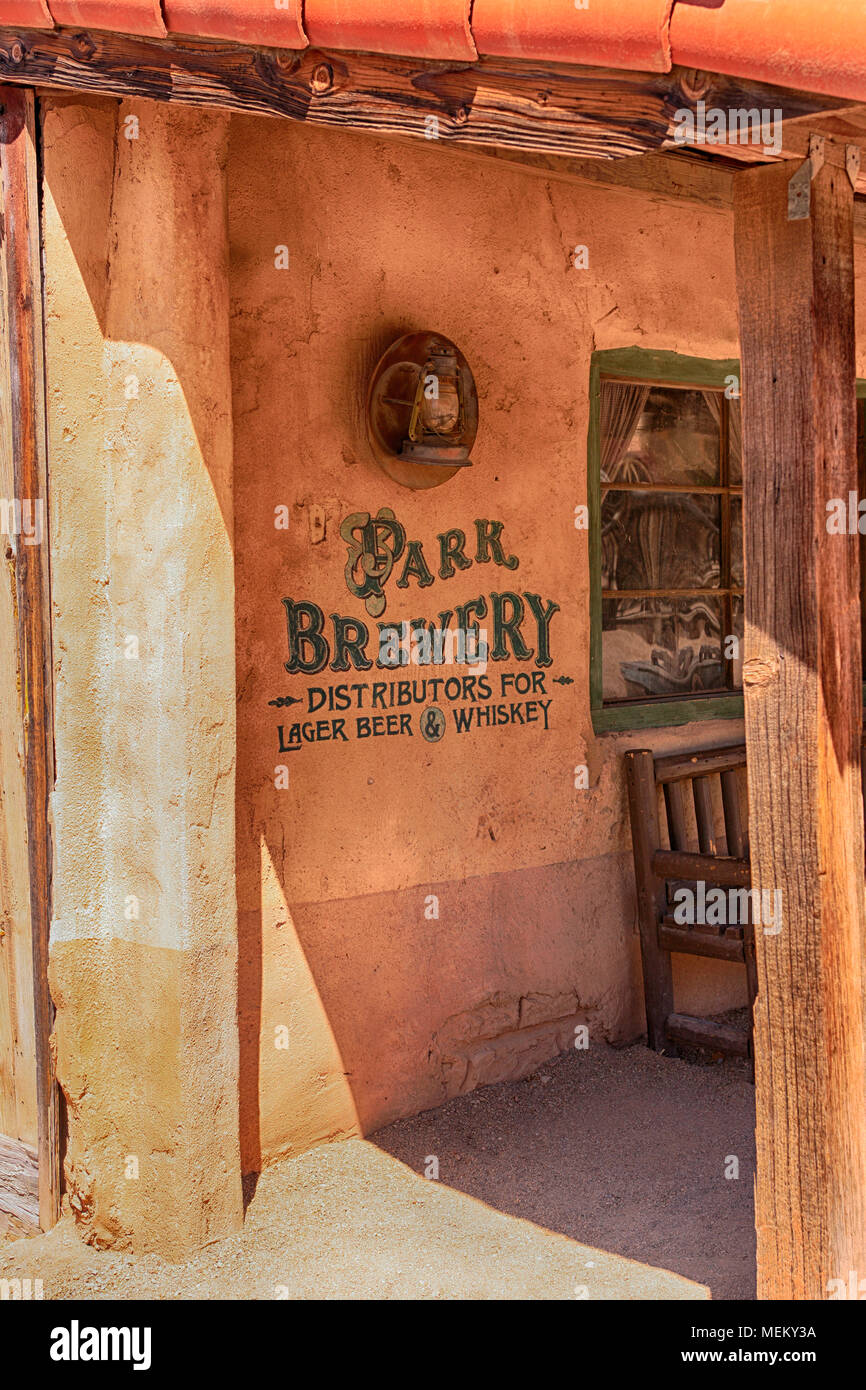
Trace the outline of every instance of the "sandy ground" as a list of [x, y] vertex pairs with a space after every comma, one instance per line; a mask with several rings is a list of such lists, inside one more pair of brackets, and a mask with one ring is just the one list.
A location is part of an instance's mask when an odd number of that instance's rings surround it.
[[[0, 1278], [42, 1278], [44, 1298], [267, 1299], [697, 1299], [754, 1297], [752, 1206], [754, 1092], [741, 1069], [732, 1064], [708, 1066], [660, 1058], [643, 1047], [618, 1050], [598, 1046], [558, 1058], [525, 1080], [482, 1089], [410, 1120], [400, 1121], [370, 1138], [334, 1144], [272, 1166], [259, 1178], [242, 1232], [171, 1265], [157, 1256], [136, 1257], [86, 1248], [66, 1219], [49, 1235], [0, 1247]], [[739, 1160], [739, 1179], [725, 1178], [731, 1155]], [[433, 1157], [438, 1161], [438, 1181], [422, 1176]]]
[[[439, 1155], [440, 1180], [495, 1207], [571, 1238], [707, 1285], [714, 1300], [755, 1297], [754, 1170], [754, 1093], [743, 1064], [732, 1061], [711, 1065], [662, 1058], [642, 1045], [621, 1050], [599, 1048], [558, 1058], [524, 1082], [487, 1088], [409, 1120], [399, 1121], [374, 1137], [377, 1144], [420, 1172], [425, 1154]], [[725, 1178], [730, 1156], [738, 1160], [739, 1178]]]

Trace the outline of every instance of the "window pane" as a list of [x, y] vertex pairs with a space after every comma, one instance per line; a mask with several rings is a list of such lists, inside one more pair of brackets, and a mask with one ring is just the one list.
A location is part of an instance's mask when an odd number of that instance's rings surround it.
[[722, 396], [721, 392], [644, 386], [603, 381], [601, 405], [602, 429], [602, 481], [686, 485], [717, 485], [720, 480], [720, 417]]
[[732, 496], [730, 501], [731, 515], [731, 582], [734, 587], [744, 587], [743, 536], [743, 522], [742, 501], [740, 497]]
[[605, 599], [602, 604], [603, 652], [603, 696], [604, 700], [643, 699], [655, 696], [682, 696], [710, 690], [724, 691], [726, 687], [721, 641], [721, 601], [717, 598], [701, 597], [691, 599]]
[[720, 584], [720, 501], [719, 496], [610, 491], [602, 502], [602, 589], [715, 588]]

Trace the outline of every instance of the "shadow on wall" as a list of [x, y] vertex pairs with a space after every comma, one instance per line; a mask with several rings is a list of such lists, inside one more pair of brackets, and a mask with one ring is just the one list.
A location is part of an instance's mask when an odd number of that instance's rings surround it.
[[[238, 699], [236, 818], [241, 1139], [243, 1171], [256, 1172], [266, 1161], [436, 1105], [479, 1083], [520, 1075], [573, 1041], [575, 1023], [604, 1012], [604, 1027], [632, 1034], [638, 964], [627, 855], [612, 873], [612, 857], [492, 872], [483, 869], [497, 836], [497, 816], [509, 820], [513, 839], [535, 833], [526, 781], [506, 747], [485, 776], [487, 803], [499, 808], [486, 821], [467, 794], [480, 780], [450, 752], [450, 785], [424, 779], [423, 747], [414, 749], [416, 778], [398, 760], [386, 776], [404, 782], [398, 804], [405, 823], [391, 809], [382, 846], [405, 842], [405, 828], [439, 817], [457, 846], [470, 845], [463, 874], [458, 867], [443, 885], [416, 883], [429, 846], [416, 834], [403, 891], [366, 891], [352, 899], [326, 890], [298, 893], [298, 832], [273, 786], [274, 751], [263, 743], [261, 712], [269, 696], [261, 677], [280, 667], [256, 622], [264, 589], [278, 610], [287, 562], [262, 555], [261, 530], [236, 524], [231, 483], [232, 396], [261, 390], [254, 354], [242, 381], [231, 381], [228, 309], [228, 240], [221, 265], [214, 262], [213, 239], [201, 250], [199, 281], [189, 285], [174, 270], [177, 248], [165, 242], [161, 270], [136, 283], [135, 239], [161, 237], [160, 209], [154, 206], [152, 225], [130, 226], [128, 197], [137, 169], [122, 143], [126, 104], [78, 97], [51, 101], [72, 128], [79, 122], [78, 148], [92, 148], [85, 199], [69, 179], [56, 193], [58, 211], [106, 344], [102, 367], [123, 396], [124, 374], [142, 364], [142, 394], [149, 398], [152, 438], [137, 437], [134, 455], [144, 473], [154, 449], [169, 479], [172, 438], [162, 438], [154, 398], [169, 390], [182, 401], [235, 553]], [[380, 308], [381, 286], [370, 279], [367, 302], [354, 309], [362, 325], [376, 312], [376, 329], [359, 348], [355, 324], [342, 342], [333, 324], [327, 343], [338, 354], [326, 387], [357, 410], [361, 380], [386, 344], [408, 325], [391, 321]], [[376, 849], [387, 814], [334, 835], [330, 825], [352, 791], [333, 774], [303, 799], [304, 839], [318, 836], [345, 869]], [[244, 483], [243, 508], [269, 500], [267, 469], [239, 455], [235, 447], [234, 504]], [[196, 238], [198, 200], [214, 226], [219, 158], [194, 187], [175, 191], [192, 205], [188, 237]], [[253, 326], [261, 352], [277, 353], [292, 306], [281, 303], [276, 323], [263, 313]], [[420, 299], [406, 309], [426, 319], [436, 295], [436, 274], [423, 281], [411, 256], [401, 272]], [[162, 148], [170, 170], [171, 141], [194, 141], [203, 115], [177, 107]], [[293, 206], [294, 235], [299, 246], [316, 245], [309, 208], [299, 198]], [[424, 898], [430, 892], [448, 893], [447, 920], [424, 922]], [[596, 983], [590, 1004], [552, 982], [576, 979], [583, 972]], [[366, 794], [373, 751], [361, 746], [351, 773]], [[435, 181], [402, 197], [424, 196], [445, 217]], [[210, 324], [221, 323], [225, 301], [226, 338], [215, 342]], [[375, 815], [389, 800], [377, 773]], [[345, 312], [336, 293], [328, 301], [332, 318]], [[452, 239], [442, 234], [443, 276]], [[464, 209], [449, 209], [456, 236]], [[170, 572], [154, 575], [154, 586], [170, 584]], [[600, 902], [610, 911], [606, 922], [592, 905]], [[467, 509], [477, 504], [472, 492], [462, 494]], [[110, 448], [113, 416], [103, 425]]]
[[[113, 602], [128, 600], [147, 573], [150, 593], [171, 592], [173, 544], [182, 551], [185, 533], [207, 509], [199, 501], [209, 489], [220, 510], [225, 534], [212, 538], [215, 550], [234, 542], [227, 240], [216, 257], [214, 227], [220, 216], [227, 231], [224, 177], [227, 150], [209, 116], [187, 108], [154, 104], [55, 94], [50, 98], [50, 139], [56, 146], [74, 136], [51, 164], [59, 176], [45, 184], [46, 214], [66, 239], [102, 337], [101, 352], [94, 323], [69, 318], [52, 363], [52, 394], [64, 437], [58, 446], [98, 449], [114, 483], [112, 516], [87, 518], [105, 533], [105, 563]], [[262, 1166], [262, 1105], [267, 1134], [289, 1127], [293, 1151], [331, 1137], [359, 1132], [354, 1102], [324, 1009], [285, 904], [276, 924], [291, 941], [285, 1003], [262, 1042], [262, 892], [281, 893], [265, 843], [247, 815], [248, 795], [236, 797], [237, 873], [257, 908], [240, 912], [238, 926], [241, 1146], [244, 1172], [256, 1172]], [[158, 1008], [149, 1015], [153, 1061], [139, 1057], [130, 1083], [158, 1123], [162, 1099], [152, 1093], [157, 1065], [176, 1084], [177, 1019], [161, 1022]], [[147, 781], [128, 809], [138, 868], [151, 875], [150, 889], [162, 895], [158, 800], [151, 805]], [[124, 709], [136, 758], [154, 764], [155, 729], [146, 727], [155, 705], [151, 697], [139, 716]], [[165, 204], [148, 202], [139, 191], [136, 155], [151, 162], [163, 160]], [[176, 186], [190, 168], [181, 148], [198, 142], [205, 124], [209, 155], [197, 164], [199, 184]], [[126, 1011], [135, 970], [149, 971], [153, 958], [147, 925], [130, 979], [118, 990], [117, 1009]], [[62, 1085], [89, 1059], [74, 1055], [76, 1040], [71, 1032], [58, 1060]], [[174, 198], [189, 210], [184, 248], [171, 244], [179, 219], [163, 215]], [[181, 760], [190, 750], [171, 745], [160, 754], [175, 781], [184, 777]], [[160, 661], [189, 637], [157, 627]], [[185, 928], [178, 902], [160, 900], [159, 912], [171, 918], [180, 943]], [[73, 293], [49, 304], [48, 314], [82, 312]], [[201, 957], [205, 974], [221, 959], [223, 942], [211, 941]], [[74, 738], [85, 737], [78, 721], [103, 718], [95, 702], [91, 710], [74, 712]], [[260, 1053], [283, 1082], [263, 1091]], [[201, 612], [202, 631], [222, 618], [219, 594], [211, 612]], [[160, 113], [160, 134], [148, 144], [147, 110]], [[79, 172], [86, 164], [87, 196], [69, 169], [70, 157]], [[208, 825], [188, 825], [192, 853]], [[154, 527], [171, 536], [171, 545], [147, 540]], [[136, 256], [136, 246], [147, 244], [161, 253]], [[99, 827], [81, 827], [83, 836], [99, 839]], [[278, 1114], [267, 1108], [270, 1094], [278, 1097]], [[209, 1013], [204, 999], [199, 1006], [203, 1029]], [[97, 1087], [107, 1083], [93, 1068], [90, 1078]], [[123, 562], [125, 552], [136, 555], [131, 571]], [[224, 336], [214, 335], [213, 323], [224, 324]], [[238, 656], [232, 639], [228, 661]]]

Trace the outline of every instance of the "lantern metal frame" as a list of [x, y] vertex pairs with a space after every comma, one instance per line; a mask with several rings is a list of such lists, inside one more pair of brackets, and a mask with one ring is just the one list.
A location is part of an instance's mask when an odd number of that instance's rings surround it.
[[[371, 380], [367, 401], [367, 432], [373, 455], [380, 467], [399, 484], [416, 490], [439, 486], [472, 463], [470, 455], [477, 434], [478, 418], [477, 394], [471, 368], [459, 348], [442, 334], [426, 331], [403, 335], [382, 355]], [[438, 430], [425, 407], [425, 385], [431, 375], [443, 379], [454, 378], [457, 398], [457, 418], [453, 430]]]

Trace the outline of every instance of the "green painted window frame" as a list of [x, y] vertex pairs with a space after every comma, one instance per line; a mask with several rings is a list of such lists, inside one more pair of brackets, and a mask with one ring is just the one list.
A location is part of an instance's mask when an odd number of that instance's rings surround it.
[[589, 427], [587, 457], [588, 469], [589, 556], [590, 570], [590, 695], [593, 729], [598, 733], [680, 725], [699, 720], [743, 718], [743, 694], [708, 694], [664, 701], [660, 700], [603, 706], [602, 689], [601, 500], [601, 458], [600, 415], [602, 378], [631, 378], [674, 385], [724, 388], [727, 376], [741, 376], [739, 359], [707, 359], [687, 357], [677, 353], [634, 347], [596, 351], [591, 358]]
[[[743, 718], [743, 695], [695, 695], [682, 699], [604, 706], [602, 696], [601, 499], [601, 476], [600, 404], [602, 378], [639, 379], [689, 386], [724, 388], [726, 376], [740, 377], [740, 359], [708, 359], [688, 357], [672, 351], [631, 348], [594, 351], [590, 369], [590, 400], [587, 460], [588, 470], [587, 481], [589, 524], [590, 604], [590, 694], [592, 723], [595, 733], [675, 726], [697, 721]], [[866, 379], [856, 380], [856, 398], [866, 398]], [[866, 706], [866, 681], [862, 690]]]

